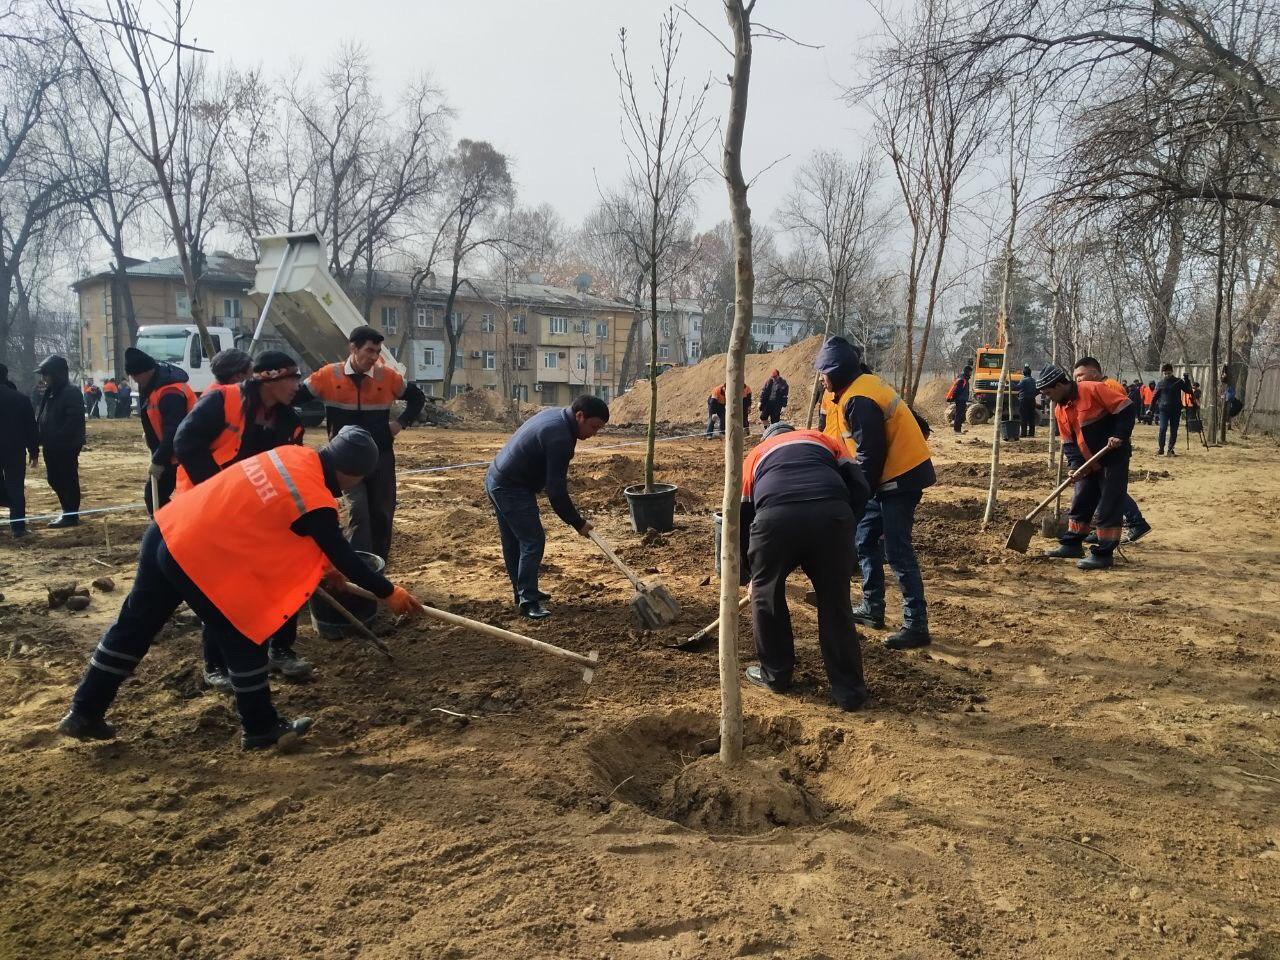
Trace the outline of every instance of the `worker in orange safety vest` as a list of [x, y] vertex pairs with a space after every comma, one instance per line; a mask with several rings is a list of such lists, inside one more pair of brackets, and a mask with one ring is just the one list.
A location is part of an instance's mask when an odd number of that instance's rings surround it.
[[243, 749], [267, 748], [305, 734], [314, 721], [307, 717], [284, 719], [271, 702], [265, 641], [304, 604], [321, 583], [335, 590], [349, 580], [379, 597], [397, 614], [414, 615], [422, 609], [415, 597], [368, 568], [340, 533], [336, 496], [353, 487], [378, 464], [378, 446], [365, 430], [348, 426], [319, 451], [303, 446], [286, 446], [244, 459], [159, 510], [143, 538], [136, 577], [118, 616], [91, 655], [86, 672], [57, 730], [75, 739], [112, 739], [116, 731], [104, 718], [123, 681], [130, 677], [178, 605], [184, 600], [214, 634], [227, 662], [243, 731]]
[[160, 363], [143, 351], [131, 346], [125, 350], [125, 370], [139, 386], [139, 414], [146, 443], [152, 455], [148, 478], [155, 478], [160, 503], [153, 503], [152, 485], [149, 481], [144, 488], [144, 499], [150, 514], [169, 501], [175, 488], [178, 463], [174, 450], [174, 438], [180, 424], [195, 404], [196, 397], [189, 385], [187, 372], [170, 363]]

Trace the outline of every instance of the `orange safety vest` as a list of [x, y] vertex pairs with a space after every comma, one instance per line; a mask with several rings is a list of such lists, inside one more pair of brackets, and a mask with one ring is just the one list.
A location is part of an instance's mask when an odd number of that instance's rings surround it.
[[1092, 451], [1085, 440], [1083, 429], [1107, 415], [1119, 412], [1131, 403], [1126, 393], [1115, 382], [1103, 381], [1084, 381], [1076, 383], [1077, 393], [1073, 400], [1065, 404], [1054, 404], [1053, 409], [1060, 437], [1072, 439], [1077, 445], [1083, 458], [1090, 459], [1096, 451]]
[[725, 404], [727, 395], [726, 392], [726, 384], [721, 384], [714, 389], [710, 395], [712, 399], [721, 404]]
[[1145, 384], [1140, 387], [1140, 396], [1141, 400], [1144, 405], [1150, 405], [1154, 398], [1154, 390]]
[[344, 363], [338, 362], [327, 365], [316, 371], [307, 379], [306, 384], [314, 397], [324, 402], [327, 407], [356, 411], [377, 410], [390, 410], [394, 402], [405, 392], [405, 381], [399, 373], [382, 363], [375, 364], [368, 374], [359, 378], [359, 382], [344, 371]]
[[[216, 384], [206, 389], [204, 396], [217, 392], [223, 394], [224, 414], [224, 428], [210, 448], [211, 454], [220, 471], [233, 461], [238, 454], [244, 435], [246, 426], [243, 394], [239, 384], [224, 385]], [[175, 488], [175, 495], [191, 489], [195, 486], [185, 468], [179, 465]]]
[[835, 466], [850, 459], [840, 442], [821, 432], [814, 430], [805, 429], [791, 431], [775, 435], [756, 446], [745, 459], [743, 469], [742, 497], [744, 501], [750, 499], [754, 493], [755, 475], [762, 461], [775, 450], [786, 445], [803, 443], [822, 447], [832, 454]]
[[[186, 403], [184, 414], [189, 413], [196, 401], [195, 394], [186, 382], [165, 384], [150, 393], [145, 400], [140, 400], [140, 416], [145, 416], [150, 423], [153, 435], [158, 441], [162, 439], [162, 419], [159, 407], [160, 399], [167, 395], [176, 394], [184, 396]], [[171, 457], [171, 463], [177, 463], [176, 455]]]
[[118, 388], [116, 384], [112, 381], [108, 381], [103, 387], [103, 391], [106, 393], [116, 393]]
[[1181, 393], [1182, 405], [1185, 408], [1192, 408], [1195, 404], [1194, 395], [1185, 391]]
[[866, 373], [859, 376], [836, 398], [829, 391], [823, 394], [824, 433], [842, 445], [851, 457], [856, 458], [857, 448], [851, 431], [845, 420], [844, 408], [853, 396], [865, 396], [875, 401], [883, 413], [887, 450], [879, 484], [883, 485], [930, 459], [930, 451], [919, 424], [908, 406], [889, 385], [873, 374]]
[[324, 553], [312, 538], [296, 534], [289, 528], [301, 515], [322, 508], [337, 510], [337, 502], [325, 483], [319, 453], [306, 446], [285, 446], [247, 458], [158, 510], [154, 516], [170, 554], [190, 579], [240, 633], [260, 645], [294, 615], [315, 591], [325, 566]]

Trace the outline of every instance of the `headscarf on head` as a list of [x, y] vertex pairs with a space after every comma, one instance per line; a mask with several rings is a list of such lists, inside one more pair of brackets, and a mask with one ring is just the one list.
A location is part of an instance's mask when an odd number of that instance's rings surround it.
[[253, 366], [252, 380], [258, 382], [269, 382], [298, 376], [297, 362], [286, 353], [276, 350], [264, 351]]

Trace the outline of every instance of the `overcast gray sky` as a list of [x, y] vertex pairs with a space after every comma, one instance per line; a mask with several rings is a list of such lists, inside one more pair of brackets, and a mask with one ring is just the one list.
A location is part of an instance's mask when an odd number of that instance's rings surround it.
[[[361, 41], [369, 50], [384, 92], [390, 95], [423, 69], [429, 69], [457, 113], [454, 136], [488, 140], [514, 158], [522, 204], [551, 203], [571, 224], [579, 222], [597, 198], [596, 179], [606, 186], [620, 180], [626, 166], [618, 126], [617, 88], [610, 60], [620, 27], [627, 27], [638, 74], [656, 55], [658, 21], [668, 4], [654, 0], [286, 0], [197, 0], [189, 27], [201, 44], [241, 66], [263, 64], [268, 75], [286, 73], [292, 61], [317, 72], [342, 41]], [[819, 147], [857, 153], [866, 125], [838, 99], [840, 85], [854, 80], [857, 54], [878, 24], [866, 0], [760, 0], [755, 13], [763, 22], [823, 48], [814, 50], [776, 42], [756, 42], [745, 158], [749, 175], [788, 155], [753, 187], [752, 205], [757, 216], [768, 219], [786, 191], [794, 166]], [[686, 18], [681, 63], [690, 80], [727, 75], [729, 56], [700, 27]], [[717, 179], [702, 191], [699, 221], [706, 226], [728, 216], [724, 188]], [[719, 0], [689, 0], [688, 8], [720, 37], [729, 38]], [[720, 82], [709, 93], [708, 106], [717, 119], [725, 114], [728, 89]]]

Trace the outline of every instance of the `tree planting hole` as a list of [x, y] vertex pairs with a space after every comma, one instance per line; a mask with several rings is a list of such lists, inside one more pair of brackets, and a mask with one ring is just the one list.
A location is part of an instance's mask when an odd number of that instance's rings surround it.
[[615, 800], [623, 800], [651, 814], [711, 834], [754, 834], [780, 827], [800, 827], [822, 823], [831, 814], [828, 808], [806, 785], [806, 766], [796, 750], [795, 732], [785, 720], [765, 725], [753, 719], [746, 719], [744, 761], [727, 768], [718, 757], [718, 719], [707, 713], [680, 709], [667, 713], [640, 716], [616, 730], [601, 733], [589, 744], [588, 755], [602, 783], [602, 793]]

